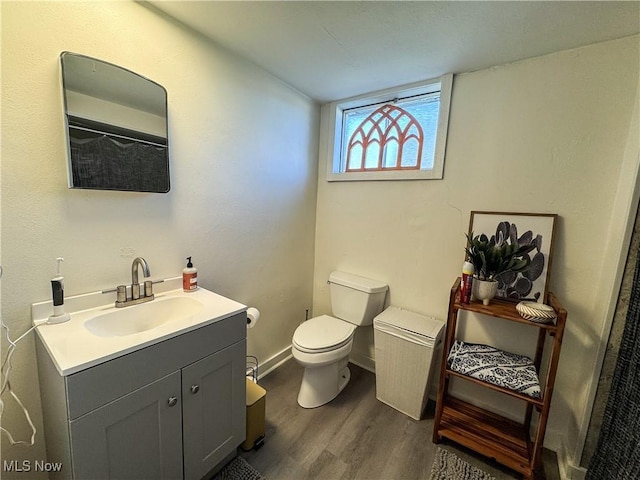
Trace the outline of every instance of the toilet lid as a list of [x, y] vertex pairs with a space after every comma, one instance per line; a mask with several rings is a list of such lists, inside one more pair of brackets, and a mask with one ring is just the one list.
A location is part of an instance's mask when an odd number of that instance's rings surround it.
[[293, 337], [293, 343], [302, 350], [307, 351], [320, 352], [338, 348], [350, 341], [357, 326], [328, 315], [322, 315], [303, 322], [295, 331]]

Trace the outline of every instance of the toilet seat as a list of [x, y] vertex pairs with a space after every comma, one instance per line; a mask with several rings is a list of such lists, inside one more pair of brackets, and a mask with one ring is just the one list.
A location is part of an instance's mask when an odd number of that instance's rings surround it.
[[340, 319], [327, 315], [322, 315], [308, 320], [300, 325], [294, 332], [292, 343], [299, 351], [307, 353], [321, 353], [335, 350], [340, 348], [352, 341], [356, 326]]

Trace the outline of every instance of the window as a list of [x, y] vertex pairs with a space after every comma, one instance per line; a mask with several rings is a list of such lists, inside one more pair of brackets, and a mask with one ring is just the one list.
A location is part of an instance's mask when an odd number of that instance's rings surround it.
[[439, 79], [362, 96], [333, 103], [325, 107], [324, 114], [329, 116], [328, 135], [328, 161], [327, 180], [332, 181], [414, 179], [442, 179], [452, 79], [452, 74]]

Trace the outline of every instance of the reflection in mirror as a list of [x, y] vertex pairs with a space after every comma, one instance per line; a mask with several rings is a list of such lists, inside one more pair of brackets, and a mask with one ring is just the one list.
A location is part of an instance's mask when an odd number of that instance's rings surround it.
[[167, 124], [167, 95], [164, 87], [128, 70], [109, 63], [78, 54], [63, 52], [61, 58], [63, 91], [68, 144], [68, 175], [70, 188], [77, 188], [167, 193], [170, 189]]

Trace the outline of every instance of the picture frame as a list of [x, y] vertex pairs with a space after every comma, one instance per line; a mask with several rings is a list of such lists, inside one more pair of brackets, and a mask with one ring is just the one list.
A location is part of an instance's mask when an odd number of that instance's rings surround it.
[[514, 302], [529, 301], [545, 303], [547, 298], [549, 278], [552, 262], [555, 237], [555, 231], [558, 215], [546, 213], [524, 213], [480, 211], [470, 211], [469, 237], [485, 234], [489, 239], [498, 237], [501, 231], [504, 238], [516, 239], [520, 242], [536, 242], [536, 248], [528, 254], [531, 261], [529, 270], [517, 273], [508, 272], [499, 276], [498, 292], [495, 298]]

